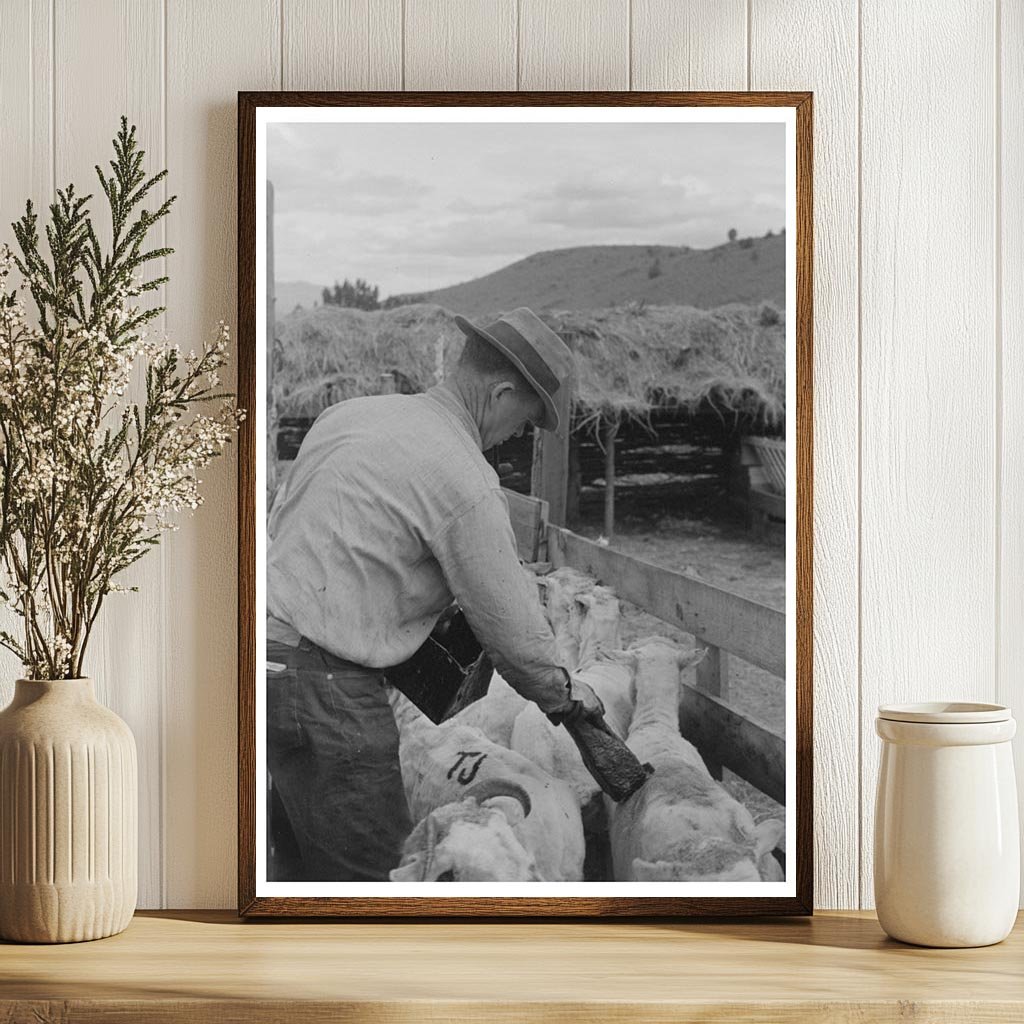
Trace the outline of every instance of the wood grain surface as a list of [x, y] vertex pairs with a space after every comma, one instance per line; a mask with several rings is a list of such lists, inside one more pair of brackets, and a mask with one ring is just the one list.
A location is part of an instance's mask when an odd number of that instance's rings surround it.
[[[219, 907], [232, 901], [236, 874], [234, 829], [219, 826], [235, 815], [235, 697], [238, 573], [238, 545], [235, 514], [238, 446], [232, 443], [224, 455], [202, 473], [204, 506], [163, 543], [168, 605], [166, 623], [149, 641], [162, 646], [168, 661], [164, 787], [165, 834], [175, 839], [165, 858], [165, 903]], [[233, 325], [233, 350], [237, 349], [236, 210], [236, 98], [238, 88], [279, 88], [281, 79], [280, 12], [277, 0], [181, 0], [167, 7], [167, 145], [171, 189], [181, 197], [167, 221], [168, 239], [177, 252], [170, 260], [168, 330], [186, 352], [198, 338], [212, 339], [222, 318]], [[233, 364], [221, 374], [226, 381], [234, 380]]]
[[[871, 905], [874, 808], [880, 744], [873, 727], [879, 704], [923, 700], [990, 701], [995, 685], [997, 558], [996, 469], [995, 205], [993, 192], [995, 139], [994, 4], [941, 3], [928, 9], [896, 0], [865, 4], [862, 12], [861, 423], [861, 903]], [[896, 49], [901, 60], [882, 60]]]
[[[815, 91], [816, 374], [816, 898], [820, 907], [871, 904], [871, 885], [859, 886], [859, 863], [870, 864], [870, 822], [877, 748], [870, 717], [881, 699], [927, 699], [967, 690], [1014, 705], [1024, 700], [1024, 532], [1024, 291], [1024, 6], [1015, 0], [843, 3], [817, 0], [631, 0], [629, 18], [574, 19], [580, 4], [551, 4], [545, 21], [519, 25], [516, 0], [306, 0], [157, 4], [96, 0], [5, 0], [0, 35], [0, 237], [12, 242], [9, 225], [30, 195], [43, 207], [53, 194], [55, 156], [87, 172], [110, 137], [109, 108], [100, 90], [111, 87], [145, 135], [152, 161], [166, 158], [180, 203], [167, 227], [171, 339], [184, 345], [234, 308], [234, 96], [237, 89], [517, 89], [517, 70], [527, 69], [531, 89], [562, 87], [567, 52], [573, 79], [621, 66], [625, 46], [632, 89], [809, 89]], [[144, 609], [128, 609], [94, 663], [119, 714], [160, 720], [162, 747], [157, 796], [147, 782], [141, 847], [146, 903], [227, 906], [234, 904], [235, 474], [225, 464], [206, 480], [204, 505], [169, 547], [137, 567]], [[65, 139], [54, 122], [58, 85], [79, 121]], [[9, 700], [19, 667], [0, 651], [0, 704]], [[152, 123], [154, 97], [162, 97], [157, 131]]]
[[[858, 261], [857, 204], [849, 200], [857, 194], [857, 13], [856, 6], [821, 0], [796, 5], [754, 0], [751, 17], [751, 81], [755, 88], [767, 84], [814, 90], [816, 104], [814, 164], [815, 273], [814, 277], [815, 363], [815, 468], [814, 679], [819, 700], [815, 709], [815, 889], [819, 906], [844, 908], [859, 905], [859, 808], [855, 799], [859, 781], [859, 708], [858, 589], [848, 584], [858, 574], [858, 334], [857, 311]], [[797, 37], [833, 40], [833, 46], [791, 46], [790, 41]]]
[[[263, 783], [256, 771], [256, 664], [254, 656], [256, 542], [253, 418], [240, 429], [238, 500], [239, 617], [238, 622], [238, 907], [242, 913], [258, 916], [512, 916], [668, 916], [811, 913], [813, 906], [812, 674], [813, 670], [813, 194], [812, 97], [806, 92], [639, 93], [635, 92], [456, 92], [443, 95], [407, 90], [402, 92], [240, 92], [238, 96], [238, 311], [239, 333], [238, 394], [251, 404], [262, 399], [255, 392], [256, 200], [260, 186], [255, 179], [256, 115], [260, 107], [531, 106], [598, 106], [791, 107], [795, 115], [795, 302], [796, 394], [787, 396], [796, 418], [796, 598], [795, 732], [786, 739], [795, 745], [796, 834], [785, 843], [795, 869], [795, 894], [791, 897], [535, 897], [349, 897], [258, 895], [255, 865], [257, 836], [255, 791]], [[714, 615], [704, 622], [682, 588], [656, 595], [659, 569], [641, 573], [638, 563], [556, 528], [549, 536], [549, 556], [557, 565], [566, 562], [589, 572], [655, 614], [716, 645], [729, 638], [732, 650], [785, 678], [785, 651], [777, 642], [771, 651], [741, 647], [742, 638], [767, 632], [778, 641], [777, 614], [696, 581]], [[730, 623], [723, 634], [713, 631], [720, 621]], [[571, 544], [582, 550], [563, 559]]]
[[310, 1021], [624, 1021], [847, 1022], [906, 1021], [1009, 1022], [1024, 1016], [1024, 935], [1020, 928], [1003, 944], [975, 950], [928, 950], [888, 940], [869, 913], [825, 913], [812, 919], [747, 922], [524, 924], [477, 923], [347, 924], [241, 922], [224, 912], [160, 912], [140, 915], [123, 935], [97, 942], [55, 947], [0, 945], [0, 1018], [7, 1024], [56, 1020], [73, 1024], [103, 1020], [221, 1022], [253, 1020]]
[[[639, 90], [741, 90], [749, 87], [748, 73], [747, 4], [744, 0], [631, 0], [631, 88]], [[793, 88], [806, 88], [798, 84]]]
[[[24, 214], [26, 200], [31, 200], [36, 210], [44, 210], [54, 197], [54, 91], [55, 73], [53, 56], [54, 10], [48, 2], [24, 2], [3, 7], [3, 29], [0, 33], [0, 95], [5, 99], [0, 105], [0, 136], [5, 154], [18, 153], [18, 159], [0, 159], [0, 244], [15, 245], [14, 234], [7, 226]], [[6, 706], [13, 696], [15, 680], [23, 673], [18, 660], [7, 648], [0, 648], [0, 706]], [[0, 628], [17, 635], [20, 620], [12, 609], [0, 602]]]
[[485, 89], [512, 90], [516, 88], [518, 55], [517, 6], [515, 0], [461, 0], [457, 5], [443, 0], [405, 0], [403, 88], [411, 90], [454, 90]]
[[630, 8], [628, 0], [518, 0], [519, 69], [518, 90], [618, 90], [630, 88], [629, 18]]
[[[1024, 527], [1024, 355], [1024, 186], [1024, 131], [1019, 130], [1024, 123], [1024, 3], [1001, 4], [1000, 9], [997, 97], [997, 139], [995, 191], [1000, 204], [996, 220], [996, 325], [998, 345], [996, 371], [997, 400], [995, 422], [1000, 459], [997, 501], [1000, 526], [997, 572], [999, 581], [997, 637], [998, 641], [995, 700], [1017, 708], [1019, 721], [1024, 684]], [[1014, 748], [1019, 794], [1024, 810], [1024, 740], [1017, 738]]]
[[362, 0], [289, 0], [282, 22], [282, 89], [398, 89], [402, 88], [402, 0], [376, 0], [372, 4]]
[[[106, 169], [122, 113], [131, 111], [141, 149], [146, 150], [150, 175], [165, 166], [162, 108], [162, 10], [159, 0], [114, 0], [93, 8], [80, 4], [55, 5], [55, 52], [62, 56], [54, 68], [55, 138], [55, 178], [59, 188], [74, 181], [77, 191], [94, 194], [90, 205], [102, 244], [109, 244], [111, 235], [109, 210], [93, 168], [97, 163]], [[163, 891], [161, 787], [163, 772], [163, 715], [166, 681], [164, 651], [150, 640], [161, 632], [167, 615], [162, 562], [159, 552], [150, 564], [137, 563], [125, 571], [120, 585], [140, 588], [128, 601], [118, 594], [107, 600], [98, 618], [85, 665], [85, 673], [94, 677], [98, 701], [117, 710], [133, 731], [138, 752], [140, 816], [139, 898], [142, 905], [159, 904]], [[127, 394], [130, 400], [144, 402], [145, 385], [143, 372], [136, 372]], [[154, 261], [146, 270], [149, 280], [165, 275], [167, 259]], [[148, 249], [165, 244], [166, 223], [154, 230]], [[166, 330], [166, 316], [149, 327], [155, 334]], [[162, 200], [168, 194], [165, 181], [153, 193]], [[157, 303], [166, 303], [163, 287], [154, 298]], [[95, 53], [103, 50], [107, 59], [97, 63]], [[91, 87], [83, 90], [79, 83], [91, 77]], [[159, 585], [151, 585], [153, 572], [159, 576]]]

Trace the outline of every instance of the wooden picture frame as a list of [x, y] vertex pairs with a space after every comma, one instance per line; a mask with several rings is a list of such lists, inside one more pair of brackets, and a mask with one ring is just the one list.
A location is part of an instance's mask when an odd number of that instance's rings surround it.
[[[708, 762], [753, 765], [776, 795], [796, 794], [786, 842], [787, 894], [762, 896], [622, 895], [617, 882], [615, 895], [428, 896], [265, 894], [257, 877], [258, 788], [266, 783], [258, 776], [257, 689], [260, 685], [257, 618], [258, 545], [265, 544], [265, 527], [257, 528], [258, 430], [265, 417], [250, 413], [241, 428], [238, 485], [239, 576], [238, 667], [238, 906], [244, 916], [425, 917], [615, 917], [806, 915], [813, 909], [812, 788], [812, 98], [809, 92], [726, 92], [704, 93], [614, 92], [447, 93], [239, 92], [238, 103], [238, 401], [245, 409], [258, 412], [257, 363], [265, 358], [258, 336], [258, 205], [265, 201], [256, 158], [259, 113], [266, 108], [501, 108], [614, 107], [626, 112], [648, 108], [754, 108], [789, 111], [792, 145], [789, 223], [795, 225], [795, 239], [790, 238], [787, 311], [796, 319], [787, 332], [788, 359], [795, 360], [795, 388], [786, 395], [795, 450], [795, 508], [794, 597], [795, 642], [785, 627], [787, 616], [668, 570], [654, 568], [563, 529], [557, 494], [552, 502], [512, 500], [510, 509], [524, 558], [546, 553], [551, 563], [580, 566], [654, 613], [693, 633], [709, 651], [697, 684], [685, 691], [704, 732], [693, 738]], [[780, 768], [778, 739], [734, 709], [718, 687], [727, 650], [755, 663], [789, 678], [794, 702]], [[536, 452], [533, 493], [545, 498], [545, 474], [558, 474], [564, 440], [553, 438]], [[777, 512], [769, 495], [763, 513]], [[725, 628], [729, 622], [746, 624], [742, 631]], [[756, 452], [745, 461], [757, 464]]]

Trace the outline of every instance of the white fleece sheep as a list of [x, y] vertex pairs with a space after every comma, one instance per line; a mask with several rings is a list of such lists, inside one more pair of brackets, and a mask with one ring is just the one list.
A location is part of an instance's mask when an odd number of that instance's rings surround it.
[[580, 632], [584, 608], [578, 600], [580, 595], [592, 591], [596, 584], [592, 578], [570, 567], [561, 567], [537, 579], [543, 595], [545, 613], [554, 634], [561, 663], [571, 672], [578, 667], [580, 660]]
[[525, 707], [534, 706], [523, 697], [495, 671], [492, 676], [487, 693], [454, 716], [449, 720], [449, 724], [466, 726], [480, 730], [492, 741], [506, 747], [511, 747], [511, 736], [515, 719]]
[[[555, 778], [564, 780], [573, 791], [581, 807], [600, 791], [599, 786], [585, 766], [574, 742], [565, 728], [555, 725], [533, 704], [526, 706], [516, 719], [512, 730], [511, 747]], [[574, 673], [574, 677], [588, 684], [600, 698], [605, 707], [605, 719], [614, 732], [622, 738], [626, 736], [632, 711], [631, 693], [633, 672], [631, 660], [620, 655], [609, 654]]]
[[630, 647], [636, 659], [635, 687], [636, 703], [626, 742], [642, 762], [652, 763], [656, 772], [639, 791], [622, 804], [607, 803], [615, 880], [666, 881], [749, 881], [774, 880], [782, 876], [770, 853], [784, 833], [784, 823], [772, 818], [755, 826], [749, 811], [712, 778], [695, 747], [678, 733], [679, 671], [699, 659], [698, 652], [684, 652], [664, 638], [651, 638]]
[[[392, 692], [391, 699], [400, 731], [400, 761], [408, 805], [413, 820], [420, 823], [408, 839], [401, 864], [391, 877], [398, 881], [413, 874], [430, 879], [451, 871], [454, 880], [479, 880], [482, 872], [494, 880], [577, 881], [583, 879], [584, 841], [580, 811], [570, 789], [522, 756], [490, 740], [481, 730], [451, 722], [436, 726], [399, 694]], [[457, 850], [474, 849], [473, 857], [453, 863]], [[509, 831], [522, 852], [510, 846]], [[513, 878], [502, 874], [514, 870]], [[491, 811], [504, 818], [504, 824]]]
[[[574, 569], [571, 576], [556, 585], [557, 607], [564, 612], [571, 600], [573, 611], [559, 628], [573, 631], [572, 638], [579, 652], [580, 666], [572, 675], [591, 687], [605, 705], [605, 718], [611, 728], [622, 738], [626, 736], [632, 711], [632, 688], [633, 660], [617, 651], [620, 645], [620, 612], [618, 600], [608, 588], [592, 584], [589, 589], [582, 589]], [[584, 765], [577, 748], [566, 730], [555, 726], [535, 705], [526, 705], [516, 718], [511, 735], [511, 746], [556, 778], [565, 780], [574, 791], [581, 807], [601, 790]]]
[[583, 668], [596, 661], [603, 655], [621, 649], [621, 619], [619, 602], [613, 591], [604, 586], [596, 585], [590, 590], [579, 593], [575, 599], [582, 612], [579, 624], [579, 667]]

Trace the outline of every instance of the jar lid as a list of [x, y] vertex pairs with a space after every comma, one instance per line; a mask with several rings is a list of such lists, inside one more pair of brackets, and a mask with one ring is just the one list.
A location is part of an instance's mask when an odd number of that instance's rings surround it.
[[884, 705], [878, 707], [878, 717], [884, 720], [931, 724], [980, 724], [1007, 721], [1011, 719], [1011, 711], [1007, 706], [990, 703], [958, 702], [923, 702], [919, 703]]

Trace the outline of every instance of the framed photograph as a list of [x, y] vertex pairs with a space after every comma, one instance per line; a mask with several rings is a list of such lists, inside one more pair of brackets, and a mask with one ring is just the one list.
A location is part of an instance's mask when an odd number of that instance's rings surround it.
[[239, 93], [239, 403], [249, 411], [241, 437], [239, 488], [239, 910], [244, 915], [609, 916], [807, 914], [812, 912], [812, 165], [810, 93]]

